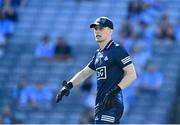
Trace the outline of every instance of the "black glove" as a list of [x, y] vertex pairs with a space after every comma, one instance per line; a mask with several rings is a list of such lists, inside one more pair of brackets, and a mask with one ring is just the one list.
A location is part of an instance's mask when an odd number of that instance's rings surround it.
[[108, 110], [112, 108], [114, 101], [115, 97], [121, 90], [122, 89], [118, 86], [116, 86], [116, 87], [110, 90], [105, 96], [103, 101], [104, 107], [104, 109]]
[[70, 89], [74, 88], [73, 87], [73, 86], [72, 82], [63, 81], [63, 86], [61, 90], [60, 90], [56, 96], [56, 103], [57, 103], [62, 100], [63, 95], [64, 96], [68, 96], [70, 92]]

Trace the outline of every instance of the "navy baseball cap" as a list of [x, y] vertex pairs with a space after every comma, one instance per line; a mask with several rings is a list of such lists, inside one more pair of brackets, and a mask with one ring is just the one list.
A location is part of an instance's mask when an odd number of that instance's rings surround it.
[[111, 21], [112, 20], [107, 17], [99, 17], [99, 18], [95, 20], [95, 22], [90, 25], [90, 28], [94, 28], [95, 26], [108, 27], [111, 29], [113, 29], [113, 22]]

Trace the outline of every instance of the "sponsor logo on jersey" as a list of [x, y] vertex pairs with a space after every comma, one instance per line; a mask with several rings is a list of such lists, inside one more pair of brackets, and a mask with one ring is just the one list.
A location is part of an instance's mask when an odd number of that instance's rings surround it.
[[100, 67], [96, 69], [97, 75], [97, 80], [104, 79], [108, 78], [107, 77], [106, 70], [106, 66], [101, 66], [103, 67]]

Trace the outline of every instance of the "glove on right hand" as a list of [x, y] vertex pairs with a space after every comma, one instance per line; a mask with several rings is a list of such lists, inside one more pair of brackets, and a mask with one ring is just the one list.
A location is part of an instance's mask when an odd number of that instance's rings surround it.
[[73, 86], [72, 82], [63, 81], [63, 86], [61, 90], [60, 90], [56, 96], [56, 103], [57, 103], [62, 100], [63, 96], [68, 96], [70, 93], [70, 89], [74, 88], [73, 87]]

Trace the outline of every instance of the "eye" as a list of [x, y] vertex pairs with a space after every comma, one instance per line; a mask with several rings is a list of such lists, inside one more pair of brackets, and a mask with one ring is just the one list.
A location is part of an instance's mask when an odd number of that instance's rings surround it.
[[105, 28], [101, 27], [94, 27], [94, 28], [95, 31], [100, 30], [101, 31]]
[[99, 27], [99, 30], [103, 30], [104, 28], [103, 27]]

